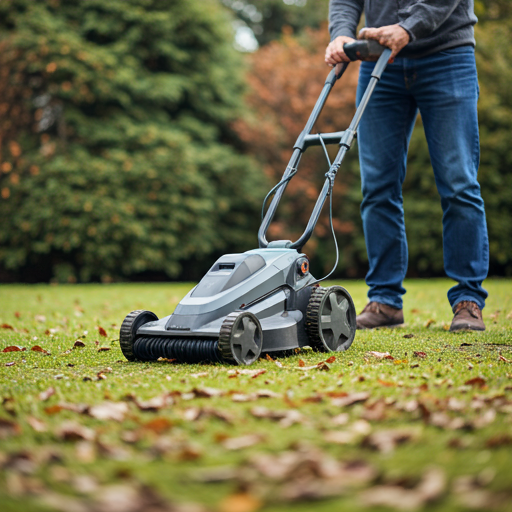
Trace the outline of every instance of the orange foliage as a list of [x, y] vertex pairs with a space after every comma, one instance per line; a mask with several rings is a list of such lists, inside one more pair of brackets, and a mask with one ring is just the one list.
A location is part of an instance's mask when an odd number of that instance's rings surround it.
[[[323, 27], [319, 30], [309, 30], [299, 38], [285, 33], [281, 40], [272, 42], [258, 50], [251, 58], [248, 79], [250, 90], [247, 100], [255, 113], [254, 118], [237, 122], [235, 128], [240, 137], [246, 144], [248, 151], [261, 162], [272, 183], [276, 183], [280, 180], [292, 153], [293, 144], [304, 127], [324, 84], [329, 69], [324, 62], [324, 53], [329, 40], [327, 28]], [[293, 239], [300, 235], [306, 224], [328, 168], [327, 162], [321, 148], [310, 148], [303, 157], [297, 174], [288, 185], [286, 193], [276, 219], [269, 230], [269, 239]], [[358, 70], [358, 64], [351, 64], [339, 82], [335, 84], [313, 133], [339, 131], [347, 127], [354, 112]], [[343, 183], [343, 177], [339, 174], [335, 187], [333, 203], [340, 203], [346, 188]], [[353, 223], [334, 219], [335, 230], [339, 233], [349, 233], [353, 231]], [[316, 230], [316, 236], [329, 236], [328, 217], [323, 215]], [[314, 252], [316, 243], [313, 239], [308, 245], [308, 252]], [[330, 153], [332, 161], [338, 148], [333, 145]]]

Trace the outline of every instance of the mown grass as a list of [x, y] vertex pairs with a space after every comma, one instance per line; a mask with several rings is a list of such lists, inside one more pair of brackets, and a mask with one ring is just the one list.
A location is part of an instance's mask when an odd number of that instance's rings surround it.
[[[409, 280], [404, 309], [407, 324], [403, 328], [358, 332], [351, 350], [337, 356], [328, 371], [299, 369], [300, 360], [311, 366], [329, 357], [309, 350], [280, 360], [282, 367], [263, 359], [253, 366], [267, 371], [259, 376], [227, 374], [234, 368], [222, 365], [176, 365], [165, 363], [127, 363], [117, 343], [119, 325], [130, 310], [150, 309], [160, 317], [167, 315], [192, 285], [184, 284], [134, 284], [51, 286], [1, 286], [0, 291], [0, 331], [0, 351], [11, 344], [27, 348], [26, 352], [0, 353], [0, 421], [0, 476], [0, 502], [3, 511], [65, 509], [64, 495], [94, 511], [95, 495], [116, 482], [129, 487], [143, 482], [173, 502], [196, 502], [218, 511], [283, 510], [364, 510], [361, 500], [363, 490], [350, 488], [338, 496], [314, 502], [284, 500], [257, 475], [213, 484], [201, 481], [199, 470], [221, 466], [245, 469], [256, 454], [299, 450], [306, 445], [342, 461], [361, 460], [375, 467], [376, 476], [363, 487], [394, 484], [412, 489], [427, 468], [434, 466], [444, 471], [446, 488], [434, 502], [426, 505], [429, 510], [464, 510], [470, 505], [455, 492], [461, 476], [475, 476], [474, 490], [483, 502], [473, 502], [480, 509], [512, 510], [512, 365], [501, 358], [512, 361], [512, 280], [487, 280], [489, 298], [484, 314], [486, 333], [447, 333], [452, 314], [445, 296], [450, 284], [447, 280]], [[130, 394], [144, 401], [174, 391], [174, 403], [154, 412], [141, 411], [131, 402], [124, 421], [103, 421], [79, 413], [52, 407], [62, 403], [95, 405], [106, 401], [121, 402]], [[373, 432], [403, 428], [414, 430], [413, 438], [386, 454], [365, 445], [366, 431], [345, 445], [325, 441], [326, 431], [347, 431], [363, 417]], [[97, 439], [89, 444], [62, 440], [57, 433], [66, 420], [72, 420], [93, 430]], [[276, 420], [255, 418], [250, 411], [255, 405], [281, 411], [299, 410], [302, 420], [285, 429]], [[223, 446], [224, 439], [257, 433], [263, 441], [247, 448], [230, 451]], [[332, 403], [332, 395], [365, 391], [371, 395], [366, 402], [341, 408]], [[184, 417], [185, 409], [201, 407], [230, 415], [231, 423], [207, 414], [195, 421]], [[358, 311], [366, 304], [364, 282], [341, 282], [351, 293]], [[274, 391], [281, 396], [240, 403], [232, 401], [233, 393], [250, 394], [262, 389]], [[179, 395], [204, 386], [223, 390], [223, 396], [187, 400]], [[457, 429], [432, 421], [432, 414], [442, 412], [452, 419], [460, 416], [467, 425]], [[384, 414], [376, 418], [368, 417], [368, 408], [380, 400], [385, 400]], [[347, 426], [334, 426], [331, 419], [342, 411], [350, 414]], [[88, 490], [76, 483], [84, 475], [92, 476], [95, 487]], [[369, 351], [389, 352], [395, 360], [378, 360]], [[165, 418], [163, 432], [154, 432], [154, 418]], [[38, 395], [53, 386], [55, 394], [43, 402]], [[478, 419], [491, 409], [497, 415], [487, 423]], [[404, 411], [402, 405], [415, 400], [423, 406]], [[459, 400], [459, 411], [447, 406], [449, 397]], [[43, 423], [39, 433], [30, 424], [35, 418]], [[464, 384], [479, 375], [481, 387]], [[50, 356], [29, 350], [39, 344]], [[82, 340], [86, 347], [72, 349], [75, 340]], [[80, 446], [91, 451], [88, 457], [80, 454]], [[413, 352], [424, 352], [427, 357], [416, 357]], [[107, 336], [100, 336], [99, 326], [106, 330]], [[98, 352], [100, 346], [111, 350]]]

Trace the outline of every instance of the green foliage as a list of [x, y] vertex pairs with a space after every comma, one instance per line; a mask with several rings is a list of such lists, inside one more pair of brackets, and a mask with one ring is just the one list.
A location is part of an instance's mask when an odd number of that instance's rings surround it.
[[230, 8], [242, 22], [252, 29], [259, 44], [263, 45], [273, 40], [280, 38], [284, 27], [287, 31], [299, 32], [306, 27], [317, 28], [327, 21], [329, 0], [259, 0], [255, 1], [247, 0], [221, 0], [223, 4]]
[[215, 0], [124, 0], [75, 2], [71, 0], [8, 0], [0, 5], [0, 35], [2, 70], [0, 89], [10, 101], [0, 106], [6, 117], [1, 127], [2, 159], [0, 216], [5, 219], [0, 228], [0, 265], [23, 279], [23, 269], [37, 269], [39, 278], [53, 276], [60, 279], [81, 280], [120, 278], [151, 271], [176, 277], [184, 265], [213, 252], [254, 246], [257, 214], [262, 191], [262, 179], [254, 164], [236, 150], [238, 142], [230, 126], [243, 112], [242, 60], [232, 46], [231, 17]]

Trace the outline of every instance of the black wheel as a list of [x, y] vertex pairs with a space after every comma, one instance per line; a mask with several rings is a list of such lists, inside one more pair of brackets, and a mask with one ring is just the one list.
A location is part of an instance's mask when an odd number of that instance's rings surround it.
[[235, 311], [226, 317], [221, 327], [218, 346], [224, 360], [233, 364], [244, 365], [250, 365], [258, 359], [261, 353], [263, 340], [262, 329], [259, 321], [255, 315], [249, 312]]
[[329, 288], [318, 287], [313, 289], [306, 313], [306, 328], [312, 348], [323, 352], [332, 351], [345, 351], [350, 347], [354, 339], [356, 331], [356, 311], [350, 294], [341, 286], [333, 286]]
[[120, 328], [120, 347], [125, 357], [130, 361], [136, 360], [133, 350], [133, 347], [136, 337], [137, 330], [143, 325], [151, 321], [158, 320], [158, 317], [152, 312], [144, 310], [135, 310], [126, 316]]

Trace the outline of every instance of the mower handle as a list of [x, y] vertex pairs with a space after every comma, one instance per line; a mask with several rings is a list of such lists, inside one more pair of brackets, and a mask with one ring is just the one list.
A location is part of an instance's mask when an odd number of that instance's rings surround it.
[[367, 39], [357, 40], [343, 45], [343, 49], [348, 58], [352, 61], [358, 60], [371, 61], [376, 61], [387, 48], [379, 43], [375, 40]]

